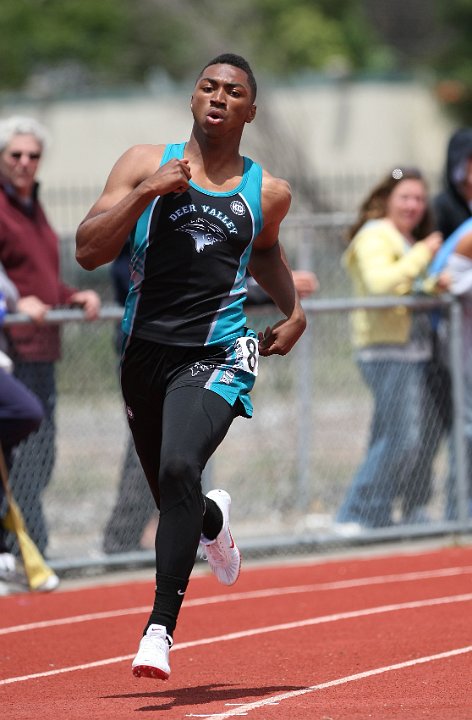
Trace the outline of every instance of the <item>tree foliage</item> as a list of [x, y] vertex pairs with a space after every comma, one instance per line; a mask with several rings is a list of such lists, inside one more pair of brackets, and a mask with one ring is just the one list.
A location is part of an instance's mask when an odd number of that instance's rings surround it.
[[438, 86], [439, 97], [446, 104], [453, 115], [464, 124], [472, 125], [472, 57], [471, 46], [472, 4], [471, 0], [450, 0], [446, 3], [436, 0], [438, 20], [443, 31], [442, 41], [433, 59], [434, 66], [441, 81]]
[[[3, 87], [20, 88], [36, 70], [46, 66], [52, 67], [72, 61], [98, 71], [115, 62], [117, 49], [126, 35], [128, 12], [124, 0], [102, 0], [98, 3], [76, 0], [63, 1], [59, 0], [3, 0], [0, 6], [0, 26], [2, 30], [2, 41], [0, 45], [0, 66], [2, 70], [0, 76]], [[115, 38], [113, 46], [109, 41], [110, 36]]]
[[240, 0], [230, 3], [219, 0], [28, 0], [1, 0], [0, 7], [0, 90], [42, 89], [50, 93], [146, 83], [153, 74], [163, 74], [175, 81], [189, 80], [211, 56], [223, 51], [232, 51], [247, 55], [259, 74], [284, 79], [307, 73], [342, 74], [427, 70], [441, 80], [439, 97], [470, 123], [472, 111], [472, 56], [469, 49], [469, 37], [472, 20], [472, 0], [356, 0]]
[[463, 123], [472, 124], [472, 55], [470, 49], [470, 29], [472, 25], [472, 0], [397, 0], [393, 3], [389, 0], [364, 0], [364, 6], [380, 39], [387, 45], [391, 54], [392, 68], [412, 70], [427, 76], [436, 87], [438, 98], [457, 120]]
[[286, 76], [301, 70], [323, 70], [336, 62], [351, 68], [360, 68], [368, 62], [367, 43], [369, 28], [362, 16], [359, 0], [290, 0], [241, 0], [230, 4], [211, 0], [116, 0], [3, 0], [0, 6], [0, 22], [3, 37], [0, 46], [0, 87], [18, 89], [38, 73], [76, 64], [91, 83], [105, 84], [143, 82], [154, 69], [164, 70], [172, 79], [183, 79], [210, 56], [228, 49], [248, 53], [260, 71]]

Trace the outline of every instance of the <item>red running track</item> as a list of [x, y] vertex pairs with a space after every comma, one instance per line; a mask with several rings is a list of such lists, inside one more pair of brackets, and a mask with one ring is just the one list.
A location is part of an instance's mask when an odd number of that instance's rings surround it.
[[133, 678], [130, 667], [153, 596], [152, 570], [149, 580], [59, 590], [49, 595], [25, 594], [0, 598], [0, 706], [4, 720], [149, 720], [165, 714], [166, 719], [208, 718], [216, 720], [243, 716], [252, 720], [408, 720], [472, 720], [471, 672], [472, 668], [472, 547], [306, 562], [278, 565], [245, 567], [235, 587], [225, 589], [207, 574], [193, 576], [183, 608], [171, 657], [171, 676], [168, 682]]

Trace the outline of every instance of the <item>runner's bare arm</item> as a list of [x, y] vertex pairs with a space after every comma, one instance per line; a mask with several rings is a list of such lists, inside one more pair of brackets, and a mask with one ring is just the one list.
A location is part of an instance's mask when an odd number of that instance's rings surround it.
[[262, 191], [262, 208], [264, 220], [264, 227], [254, 243], [249, 266], [249, 270], [254, 278], [270, 296], [286, 318], [270, 328], [266, 328], [265, 332], [260, 334], [260, 343], [259, 347], [261, 355], [282, 354], [288, 353], [306, 328], [306, 318], [294, 285], [292, 272], [283, 249], [278, 239], [280, 226], [290, 207], [291, 199], [290, 187], [286, 181], [275, 178], [264, 171]]
[[155, 197], [172, 192], [181, 192], [187, 188], [190, 177], [190, 168], [187, 160], [173, 159], [159, 168], [164, 146], [138, 145], [131, 148], [122, 155], [111, 170], [103, 192], [79, 226], [76, 235], [76, 258], [80, 265], [89, 271], [113, 260], [119, 253], [123, 245], [141, 214]]

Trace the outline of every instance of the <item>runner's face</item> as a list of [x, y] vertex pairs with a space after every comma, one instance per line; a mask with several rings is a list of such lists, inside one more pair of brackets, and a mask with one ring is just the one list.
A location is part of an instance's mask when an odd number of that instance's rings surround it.
[[0, 172], [22, 197], [30, 197], [35, 183], [35, 179], [41, 154], [42, 148], [39, 142], [33, 135], [25, 134], [18, 134], [13, 137], [5, 148], [0, 154]]
[[192, 98], [191, 106], [196, 123], [210, 134], [218, 134], [236, 128], [241, 129], [245, 123], [250, 122], [254, 119], [256, 109], [252, 99], [252, 93], [246, 72], [233, 66], [224, 64], [219, 64], [206, 67], [201, 76], [197, 81]]

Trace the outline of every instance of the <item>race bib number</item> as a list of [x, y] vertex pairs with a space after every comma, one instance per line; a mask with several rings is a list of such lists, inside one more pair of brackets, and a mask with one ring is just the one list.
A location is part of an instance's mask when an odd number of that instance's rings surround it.
[[259, 355], [257, 338], [249, 336], [250, 337], [241, 337], [237, 339], [235, 344], [237, 357], [236, 365], [245, 371], [257, 376], [258, 372], [258, 361]]

